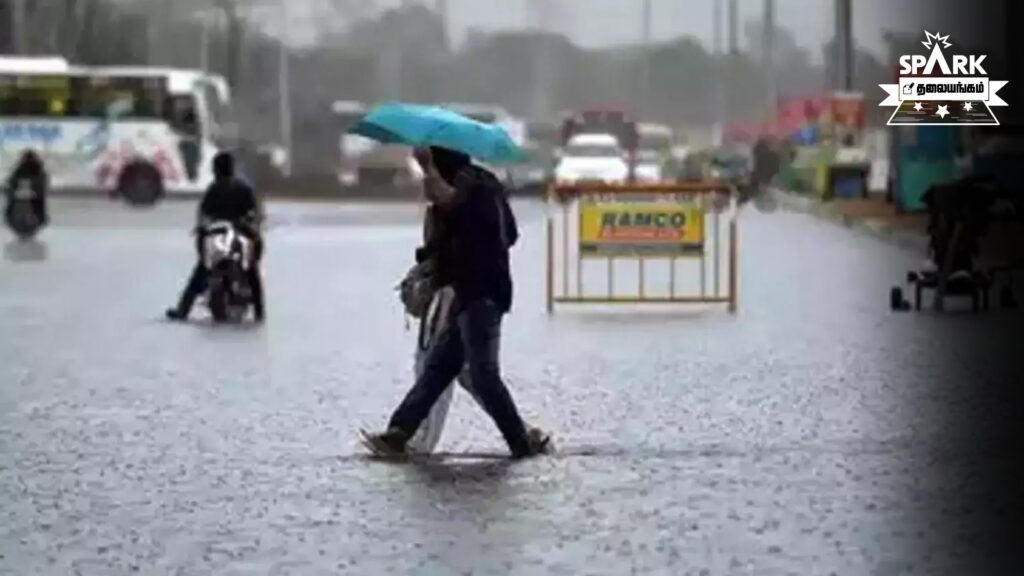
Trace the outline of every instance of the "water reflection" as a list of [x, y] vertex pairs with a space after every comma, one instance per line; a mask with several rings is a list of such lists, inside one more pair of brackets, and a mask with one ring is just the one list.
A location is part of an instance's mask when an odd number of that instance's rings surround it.
[[773, 194], [766, 190], [762, 191], [753, 198], [753, 203], [757, 210], [763, 213], [768, 213], [775, 212], [778, 206], [775, 198]]
[[22, 240], [15, 239], [8, 242], [4, 247], [4, 258], [9, 261], [16, 262], [34, 262], [47, 260], [48, 254], [48, 247], [46, 243], [33, 238], [34, 239]]

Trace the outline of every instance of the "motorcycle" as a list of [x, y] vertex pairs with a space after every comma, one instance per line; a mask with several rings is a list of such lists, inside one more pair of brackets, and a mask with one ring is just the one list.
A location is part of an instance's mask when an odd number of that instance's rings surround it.
[[38, 213], [36, 206], [40, 192], [34, 188], [30, 179], [19, 179], [12, 189], [7, 189], [8, 201], [5, 213], [6, 223], [19, 239], [23, 241], [33, 238], [45, 223]]
[[253, 304], [252, 290], [248, 278], [249, 270], [252, 265], [253, 242], [241, 233], [233, 222], [226, 221], [213, 221], [201, 228], [204, 245], [204, 264], [208, 273], [208, 284], [206, 292], [206, 304], [215, 322], [240, 322]]

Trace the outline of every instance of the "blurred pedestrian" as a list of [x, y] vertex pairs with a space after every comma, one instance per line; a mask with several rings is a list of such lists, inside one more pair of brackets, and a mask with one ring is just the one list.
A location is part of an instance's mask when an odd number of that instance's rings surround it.
[[754, 176], [753, 180], [755, 185], [758, 189], [768, 186], [778, 171], [779, 167], [779, 153], [773, 138], [766, 134], [759, 137], [753, 149]]
[[514, 458], [528, 457], [546, 452], [550, 438], [538, 431], [528, 431], [500, 375], [499, 354], [502, 317], [511, 310], [512, 284], [509, 265], [509, 248], [518, 240], [518, 229], [504, 187], [490, 171], [473, 165], [465, 154], [438, 147], [416, 149], [416, 158], [426, 169], [425, 188], [428, 198], [439, 210], [441, 226], [429, 241], [417, 251], [417, 261], [435, 260], [438, 286], [451, 286], [454, 295], [447, 323], [428, 348], [415, 384], [393, 414], [386, 432], [366, 435], [367, 444], [378, 454], [391, 455], [406, 452], [410, 441], [437, 401], [467, 365], [475, 397], [498, 426]]
[[7, 203], [5, 209], [5, 214], [9, 219], [15, 192], [20, 186], [26, 185], [34, 192], [31, 202], [33, 210], [40, 223], [44, 225], [48, 223], [47, 195], [49, 184], [49, 177], [44, 162], [34, 150], [28, 149], [23, 152], [18, 162], [7, 178], [6, 186], [7, 192]]

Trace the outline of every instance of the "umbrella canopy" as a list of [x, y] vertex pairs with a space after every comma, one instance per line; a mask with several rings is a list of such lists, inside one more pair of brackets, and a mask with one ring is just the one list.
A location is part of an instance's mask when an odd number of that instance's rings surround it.
[[374, 108], [348, 131], [383, 143], [413, 146], [437, 146], [462, 152], [482, 162], [495, 163], [511, 163], [524, 161], [526, 156], [501, 127], [480, 122], [441, 107], [400, 103], [385, 103]]

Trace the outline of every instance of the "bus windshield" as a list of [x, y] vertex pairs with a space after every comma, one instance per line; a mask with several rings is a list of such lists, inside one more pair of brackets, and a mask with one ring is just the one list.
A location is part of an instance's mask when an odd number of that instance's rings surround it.
[[168, 118], [173, 129], [180, 134], [187, 137], [198, 138], [201, 134], [196, 99], [191, 95], [185, 94], [170, 97], [169, 102]]
[[21, 117], [115, 119], [164, 119], [167, 102], [166, 80], [156, 77], [18, 74], [0, 74], [0, 117]]

